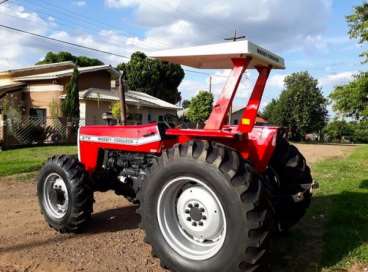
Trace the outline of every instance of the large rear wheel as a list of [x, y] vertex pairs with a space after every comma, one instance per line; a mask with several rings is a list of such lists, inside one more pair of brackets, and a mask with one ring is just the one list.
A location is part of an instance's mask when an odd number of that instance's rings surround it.
[[162, 266], [173, 271], [188, 272], [203, 271], [208, 272], [223, 271], [267, 271], [268, 265], [266, 258], [268, 253], [269, 235], [271, 226], [268, 207], [260, 178], [255, 172], [250, 164], [242, 160], [236, 152], [218, 144], [211, 144], [207, 142], [192, 142], [182, 145], [177, 145], [172, 149], [165, 151], [149, 172], [138, 197], [141, 205], [138, 211], [142, 219], [142, 226], [146, 233], [146, 240], [152, 247], [153, 255], [160, 258]]
[[271, 160], [271, 166], [268, 170], [269, 185], [272, 191], [274, 208], [275, 210], [275, 221], [277, 225], [277, 230], [281, 232], [285, 232], [300, 221], [305, 214], [310, 205], [312, 196], [311, 189], [313, 181], [310, 169], [308, 166], [304, 157], [296, 147], [292, 145], [284, 138], [279, 138], [275, 151]]

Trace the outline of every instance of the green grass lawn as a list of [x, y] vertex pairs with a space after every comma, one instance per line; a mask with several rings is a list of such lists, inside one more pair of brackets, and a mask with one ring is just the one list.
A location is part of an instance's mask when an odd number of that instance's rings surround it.
[[[313, 176], [320, 184], [320, 188], [315, 192], [312, 205], [303, 221], [292, 230], [287, 236], [277, 237], [273, 243], [274, 251], [273, 261], [277, 271], [327, 272], [346, 271], [354, 264], [368, 265], [368, 146], [363, 146], [356, 149], [351, 155], [344, 159], [332, 159], [320, 162], [312, 165]], [[364, 271], [360, 268], [353, 271]]]
[[368, 263], [368, 145], [358, 149], [346, 159], [334, 161], [325, 161], [317, 164], [314, 168], [316, 178], [321, 181], [321, 187], [317, 194], [315, 205], [312, 207], [311, 214], [318, 215], [322, 214], [325, 216], [322, 253], [320, 262], [322, 266], [332, 271], [338, 268], [347, 268], [353, 263], [359, 262]]
[[55, 154], [76, 154], [77, 150], [76, 146], [45, 146], [43, 147], [22, 148], [18, 149], [10, 150], [0, 152], [0, 176], [6, 176], [16, 174], [25, 173], [33, 171], [38, 170], [46, 160], [50, 157]]

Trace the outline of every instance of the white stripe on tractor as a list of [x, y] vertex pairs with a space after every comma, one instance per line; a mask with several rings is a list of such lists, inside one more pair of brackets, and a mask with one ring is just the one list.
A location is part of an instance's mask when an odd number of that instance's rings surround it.
[[106, 143], [113, 144], [134, 145], [141, 145], [159, 141], [161, 141], [161, 138], [159, 134], [156, 134], [145, 137], [136, 138], [116, 137], [103, 136], [87, 135], [80, 135], [78, 139], [82, 142]]

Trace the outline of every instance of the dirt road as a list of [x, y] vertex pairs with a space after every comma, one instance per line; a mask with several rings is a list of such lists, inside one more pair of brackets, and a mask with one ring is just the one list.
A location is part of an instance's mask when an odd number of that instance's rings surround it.
[[[22, 182], [16, 181], [12, 178], [3, 178], [0, 183], [0, 272], [47, 272], [94, 271], [98, 272], [111, 271], [122, 271], [126, 272], [135, 271], [163, 271], [159, 266], [158, 260], [151, 257], [150, 252], [150, 247], [143, 242], [143, 232], [138, 229], [138, 217], [135, 213], [135, 207], [131, 205], [124, 198], [116, 196], [112, 193], [96, 193], [96, 199], [95, 210], [92, 221], [85, 234], [76, 235], [64, 235], [56, 233], [48, 227], [40, 214], [36, 197], [36, 188], [34, 182]], [[298, 145], [310, 163], [327, 158], [344, 156], [350, 153], [353, 148], [352, 146], [327, 146]]]

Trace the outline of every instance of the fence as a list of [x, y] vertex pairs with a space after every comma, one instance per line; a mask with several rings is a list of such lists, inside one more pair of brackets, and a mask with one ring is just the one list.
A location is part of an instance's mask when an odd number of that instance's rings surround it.
[[98, 124], [92, 120], [71, 119], [59, 118], [26, 117], [18, 118], [8, 118], [0, 115], [0, 143], [3, 149], [21, 146], [26, 146], [50, 144], [75, 144], [77, 140], [78, 127], [87, 123], [90, 124]]

